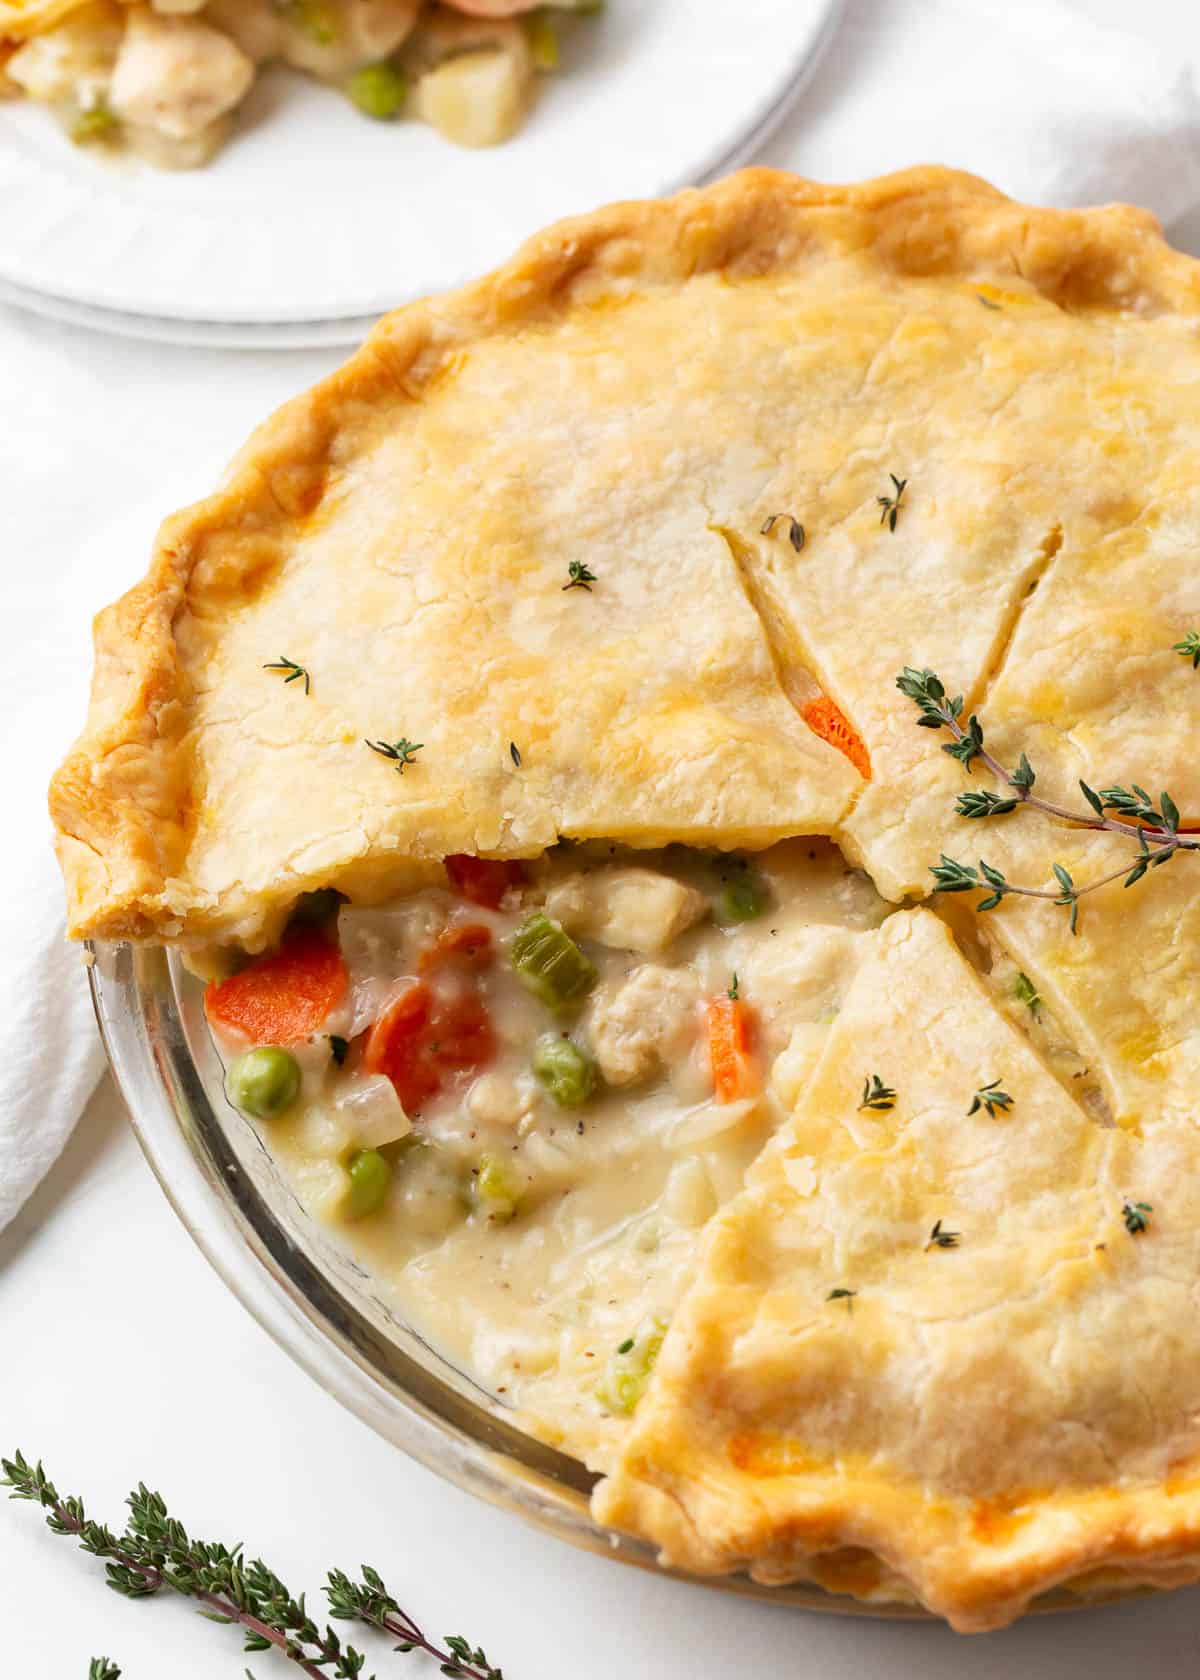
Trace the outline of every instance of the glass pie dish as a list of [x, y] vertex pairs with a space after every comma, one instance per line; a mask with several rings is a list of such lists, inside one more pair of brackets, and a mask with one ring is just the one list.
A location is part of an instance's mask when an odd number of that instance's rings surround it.
[[[643, 1568], [660, 1569], [651, 1546], [602, 1528], [589, 1513], [588, 1497], [596, 1478], [578, 1461], [535, 1440], [509, 1420], [505, 1407], [445, 1358], [394, 1311], [332, 1229], [308, 1214], [250, 1123], [226, 1101], [221, 1062], [204, 1016], [202, 984], [187, 972], [177, 954], [155, 947], [100, 943], [89, 945], [89, 981], [105, 1050], [140, 1144], [171, 1205], [210, 1263], [252, 1316], [310, 1376], [386, 1440], [456, 1485], [579, 1547]], [[865, 1604], [804, 1583], [770, 1588], [738, 1576], [703, 1579], [700, 1584], [779, 1603], [846, 1615], [929, 1620], [925, 1612], [902, 1604]], [[1046, 1595], [1033, 1607], [1038, 1613], [1145, 1595], [1141, 1588], [1076, 1594], [1062, 1589]]]

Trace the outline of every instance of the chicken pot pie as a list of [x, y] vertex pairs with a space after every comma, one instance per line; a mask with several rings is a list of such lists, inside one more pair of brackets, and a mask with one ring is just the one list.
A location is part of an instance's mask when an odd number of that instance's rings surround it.
[[281, 62], [331, 85], [368, 118], [386, 122], [407, 114], [426, 121], [455, 143], [477, 147], [501, 143], [518, 131], [533, 104], [539, 75], [558, 66], [557, 17], [599, 8], [585, 0], [310, 0], [0, 0], [0, 95], [24, 96], [49, 106], [75, 144], [124, 150], [165, 168], [192, 168], [208, 162], [232, 134], [235, 115], [265, 65]]
[[1200, 645], [1200, 272], [1136, 209], [1032, 210], [959, 173], [925, 169], [841, 189], [756, 170], [663, 203], [617, 206], [550, 230], [477, 286], [396, 312], [343, 369], [260, 428], [209, 500], [166, 522], [147, 579], [99, 618], [92, 712], [50, 795], [75, 937], [174, 943], [201, 977], [231, 1101], [253, 1118], [313, 1212], [337, 1222], [409, 1318], [529, 1427], [597, 1470], [599, 1520], [648, 1539], [672, 1566], [925, 1605], [964, 1631], [999, 1626], [1055, 1585], [1083, 1594], [1200, 1577], [1197, 1076]]

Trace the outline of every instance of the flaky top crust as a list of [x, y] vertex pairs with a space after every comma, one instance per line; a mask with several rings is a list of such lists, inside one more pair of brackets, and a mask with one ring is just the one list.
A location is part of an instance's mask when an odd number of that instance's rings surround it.
[[[902, 665], [931, 666], [982, 715], [1002, 763], [1028, 749], [1048, 796], [1074, 806], [1078, 779], [1171, 789], [1189, 829], [1200, 827], [1200, 679], [1171, 647], [1194, 620], [1200, 488], [1200, 267], [1167, 247], [1151, 217], [1124, 206], [1067, 213], [1016, 205], [974, 177], [925, 167], [848, 188], [757, 170], [662, 203], [618, 205], [544, 232], [478, 285], [389, 315], [345, 367], [260, 427], [212, 497], [164, 524], [147, 578], [96, 621], [97, 666], [87, 729], [53, 782], [51, 801], [75, 937], [267, 942], [300, 892], [324, 885], [381, 898], [454, 854], [530, 856], [563, 837], [753, 848], [796, 833], [830, 834], [892, 902], [926, 896], [939, 852], [972, 858], [979, 826], [954, 814], [964, 769], [940, 752], [893, 681]], [[704, 1255], [598, 1511], [690, 1568], [816, 1580], [861, 1596], [916, 1595], [964, 1628], [995, 1626], [1056, 1580], [1176, 1583], [1200, 1573], [1194, 1309], [1200, 899], [1187, 857], [1127, 892], [1118, 880], [1087, 898], [1077, 936], [1052, 902], [1009, 898], [952, 941], [928, 910], [894, 915], [784, 1133], [706, 1236]], [[987, 854], [1013, 881], [1098, 880], [1129, 855], [1128, 841], [1022, 813], [987, 826]], [[979, 965], [1019, 970], [1090, 1069], [1097, 1110], [1012, 1025], [961, 955], [971, 947]], [[889, 1047], [909, 1100], [871, 1134], [849, 1098]], [[1013, 1117], [966, 1120], [969, 1086], [999, 1073], [1022, 1086]], [[917, 1236], [959, 1203], [972, 1237], [932, 1272]], [[839, 711], [862, 750], [844, 757], [810, 726], [813, 702]], [[403, 735], [423, 744], [403, 774], [364, 743]], [[1136, 1240], [1120, 1224], [1123, 1196], [1154, 1204], [1155, 1230]], [[894, 529], [878, 517], [892, 472], [909, 486]], [[311, 694], [263, 668], [284, 655], [311, 671]], [[797, 1192], [783, 1157], [811, 1154], [817, 1189]], [[926, 1399], [908, 1418], [918, 1322]], [[825, 1298], [855, 1262], [853, 1313]], [[565, 589], [572, 563], [594, 572], [592, 593]]]
[[[327, 577], [354, 569], [358, 528], [337, 521], [340, 503], [354, 502], [369, 520], [369, 464], [390, 441], [426, 450], [460, 440], [412, 430], [413, 416], [463, 385], [478, 357], [509, 398], [523, 377], [533, 393], [557, 333], [577, 366], [630, 300], [656, 301], [664, 327], [710, 307], [696, 283], [762, 283], [757, 318], [768, 335], [780, 288], [845, 267], [882, 292], [908, 281], [992, 278], [1045, 298], [1064, 311], [1157, 317], [1200, 314], [1196, 265], [1168, 249], [1149, 215], [1122, 205], [1083, 213], [1028, 209], [968, 175], [927, 167], [855, 186], [830, 187], [759, 169], [665, 202], [616, 205], [537, 235], [503, 268], [452, 296], [417, 303], [386, 317], [343, 369], [282, 409], [241, 450], [218, 493], [164, 524], [147, 578], [96, 620], [96, 670], [88, 727], [54, 780], [51, 798], [74, 935], [158, 939], [260, 936], [301, 889], [341, 874], [384, 891], [404, 859], [469, 849], [500, 855], [538, 850], [559, 832], [598, 832], [605, 819], [577, 798], [584, 776], [605, 782], [601, 763], [558, 741], [538, 790], [462, 760], [441, 804], [426, 799], [438, 765], [388, 786], [363, 772], [364, 801], [389, 800], [388, 823], [335, 855], [298, 857], [257, 821], [232, 854], [200, 873], [195, 864], [214, 822], [232, 833], [233, 813], [215, 796], [203, 694], [214, 673], [232, 681], [229, 708], [251, 707], [245, 649], [235, 671], [220, 670], [223, 629], [275, 595], [333, 521], [338, 553], [320, 558]], [[758, 668], [732, 704], [753, 738], [737, 773], [755, 783], [722, 807], [697, 795], [678, 837], [761, 844], [787, 831], [839, 831], [857, 792], [841, 761], [795, 727], [780, 689]], [[632, 752], [605, 789], [612, 807], [620, 778], [671, 777], [689, 755], [718, 750], [715, 739], [696, 740], [689, 714], [674, 752], [646, 765]], [[643, 342], [626, 370], [632, 404], [679, 377], [665, 345], [655, 360]], [[591, 530], [619, 540], [621, 522], [668, 520], [678, 510], [668, 495], [664, 507], [590, 507]], [[630, 785], [627, 812], [611, 809], [613, 832], [672, 838], [663, 810], [642, 811]], [[686, 586], [737, 601], [738, 584], [716, 551]], [[725, 649], [704, 647], [704, 658], [762, 665], [766, 655], [747, 624]], [[502, 543], [505, 533], [463, 519], [447, 535], [454, 543]], [[488, 466], [519, 473], [523, 440], [519, 422]], [[680, 552], [697, 549], [715, 521], [701, 513], [680, 535]], [[402, 718], [377, 716], [369, 733], [419, 732]], [[453, 627], [434, 631], [446, 661], [457, 656]], [[529, 557], [521, 555], [502, 587], [520, 588]], [[426, 521], [449, 519], [449, 508], [433, 499], [420, 513]], [[573, 462], [567, 452], [562, 519], [568, 520]], [[488, 727], [519, 729], [510, 704]], [[754, 492], [772, 475], [760, 466], [746, 474]], [[260, 644], [260, 662], [294, 650]], [[669, 578], [659, 605], [672, 620]], [[768, 410], [776, 392], [756, 393]]]

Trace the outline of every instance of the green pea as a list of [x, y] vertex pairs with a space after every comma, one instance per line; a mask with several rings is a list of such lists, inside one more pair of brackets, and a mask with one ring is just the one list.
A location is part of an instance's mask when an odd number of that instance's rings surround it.
[[374, 1149], [357, 1152], [348, 1162], [349, 1186], [344, 1198], [342, 1212], [347, 1219], [355, 1220], [365, 1218], [379, 1210], [386, 1196], [392, 1176], [392, 1168], [383, 1155]]
[[299, 1094], [301, 1083], [301, 1071], [296, 1059], [286, 1050], [276, 1047], [260, 1047], [246, 1053], [231, 1063], [227, 1072], [226, 1088], [229, 1099], [236, 1107], [258, 1118], [272, 1118], [281, 1114], [293, 1104]]
[[770, 902], [769, 894], [761, 880], [745, 859], [734, 858], [728, 861], [726, 874], [718, 897], [717, 910], [718, 919], [725, 923], [740, 923], [755, 919], [766, 911]]
[[587, 1102], [595, 1089], [597, 1071], [595, 1061], [571, 1040], [549, 1033], [538, 1038], [533, 1051], [532, 1066], [535, 1076], [557, 1104], [566, 1108], [577, 1108]]
[[82, 145], [100, 143], [110, 139], [114, 136], [119, 126], [117, 119], [105, 102], [101, 101], [87, 109], [80, 111], [71, 122], [69, 128], [69, 137], [75, 144]]
[[407, 79], [399, 69], [387, 62], [381, 62], [363, 68], [352, 74], [344, 84], [345, 92], [357, 109], [370, 118], [381, 121], [391, 120], [397, 116], [404, 105], [408, 89]]
[[470, 1189], [472, 1207], [494, 1222], [505, 1222], [512, 1218], [520, 1201], [521, 1189], [513, 1174], [504, 1161], [492, 1155], [483, 1155], [472, 1177]]

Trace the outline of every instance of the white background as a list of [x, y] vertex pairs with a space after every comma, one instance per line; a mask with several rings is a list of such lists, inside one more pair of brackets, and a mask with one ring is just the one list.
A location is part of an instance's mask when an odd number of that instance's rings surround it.
[[[194, 1249], [149, 1175], [106, 1082], [56, 1170], [0, 1242], [0, 1447], [44, 1456], [60, 1487], [85, 1494], [98, 1515], [119, 1522], [122, 1494], [141, 1477], [160, 1488], [199, 1533], [244, 1541], [317, 1602], [325, 1568], [374, 1561], [410, 1610], [431, 1632], [460, 1631], [483, 1643], [510, 1680], [704, 1680], [729, 1674], [835, 1680], [842, 1676], [1035, 1676], [1040, 1680], [1200, 1676], [1200, 1589], [1112, 1609], [1031, 1621], [1001, 1634], [965, 1641], [939, 1627], [794, 1613], [654, 1578], [575, 1552], [450, 1489], [388, 1447], [326, 1397], [253, 1324]], [[331, 355], [221, 356], [105, 340], [0, 312], [0, 531], [7, 499], [34, 511], [47, 554], [85, 546], [115, 525], [128, 535], [128, 578], [139, 570], [159, 514], [204, 492], [231, 448], [261, 415], [332, 365]], [[120, 1660], [127, 1680], [206, 1680], [243, 1673], [236, 1634], [165, 1598], [133, 1605], [106, 1591], [99, 1566], [45, 1531], [32, 1507], [0, 1505], [0, 1678], [10, 1680], [83, 1680], [93, 1653]], [[839, 87], [856, 69], [843, 43], [829, 58], [810, 97], [765, 160], [829, 176]], [[83, 605], [77, 598], [48, 602], [38, 587], [38, 555], [3, 551], [7, 645], [20, 645], [23, 613], [59, 612], [64, 624], [62, 684], [82, 696], [86, 675], [76, 639]], [[1183, 60], [1200, 57], [1200, 20], [1192, 0], [1087, 0], [1092, 17], [1146, 33]], [[435, 1674], [422, 1660], [379, 1650], [379, 1673]], [[898, 85], [923, 44], [916, 33], [892, 47]], [[880, 170], [912, 161], [899, 123], [892, 147], [870, 162]], [[886, 26], [887, 0], [853, 0], [852, 15]], [[259, 1680], [295, 1671], [273, 1656], [252, 1659]], [[956, 162], [959, 109], [939, 148], [942, 160]], [[21, 390], [3, 380], [20, 355]]]

